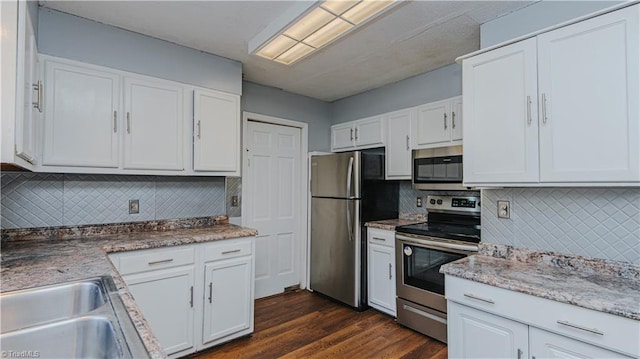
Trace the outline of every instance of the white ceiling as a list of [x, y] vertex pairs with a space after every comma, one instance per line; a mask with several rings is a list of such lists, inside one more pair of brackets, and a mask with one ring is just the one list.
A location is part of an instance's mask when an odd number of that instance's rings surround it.
[[248, 42], [293, 5], [292, 1], [50, 1], [40, 1], [44, 6], [242, 62], [246, 80], [327, 101], [332, 101], [369, 90], [453, 63], [456, 57], [477, 50], [479, 46], [479, 25], [510, 12], [529, 5], [532, 1], [411, 1], [396, 7], [379, 18], [294, 65], [286, 66], [247, 53]]

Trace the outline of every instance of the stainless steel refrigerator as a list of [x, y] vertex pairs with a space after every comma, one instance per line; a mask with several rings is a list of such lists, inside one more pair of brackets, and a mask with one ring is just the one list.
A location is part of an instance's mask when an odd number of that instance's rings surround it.
[[384, 149], [367, 150], [314, 156], [311, 159], [311, 213], [310, 286], [312, 290], [340, 301], [361, 310], [366, 308], [367, 298], [367, 270], [366, 230], [364, 223], [375, 220], [398, 218], [398, 181], [384, 181], [385, 171]]

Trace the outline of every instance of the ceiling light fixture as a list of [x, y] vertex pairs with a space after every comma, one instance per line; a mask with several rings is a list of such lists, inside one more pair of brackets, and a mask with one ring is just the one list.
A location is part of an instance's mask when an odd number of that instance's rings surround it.
[[305, 11], [293, 21], [283, 27], [272, 36], [268, 37], [267, 40], [256, 46], [249, 45], [251, 53], [273, 61], [287, 65], [294, 63], [343, 36], [398, 4], [401, 0], [362, 0], [358, 1], [338, 0], [325, 0]]

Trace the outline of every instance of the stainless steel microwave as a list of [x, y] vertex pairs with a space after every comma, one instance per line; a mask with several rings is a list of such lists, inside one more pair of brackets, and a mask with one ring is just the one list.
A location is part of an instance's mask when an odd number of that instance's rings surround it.
[[412, 179], [413, 188], [421, 190], [466, 190], [469, 188], [462, 186], [463, 174], [462, 151], [462, 146], [451, 146], [438, 148], [417, 150], [413, 150]]

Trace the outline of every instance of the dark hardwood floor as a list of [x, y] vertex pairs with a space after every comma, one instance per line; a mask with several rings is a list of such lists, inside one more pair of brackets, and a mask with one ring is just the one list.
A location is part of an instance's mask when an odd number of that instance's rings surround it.
[[446, 345], [396, 324], [393, 318], [372, 309], [359, 313], [347, 307], [306, 291], [297, 291], [257, 300], [255, 304], [255, 330], [252, 336], [238, 339], [191, 357], [202, 359], [227, 358], [366, 358], [423, 358], [446, 359], [448, 354]]

